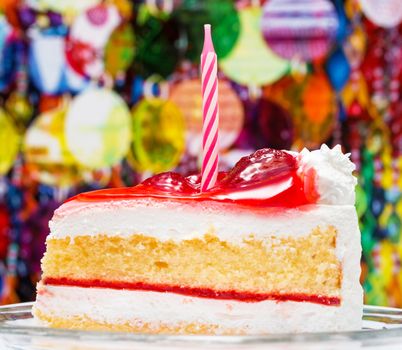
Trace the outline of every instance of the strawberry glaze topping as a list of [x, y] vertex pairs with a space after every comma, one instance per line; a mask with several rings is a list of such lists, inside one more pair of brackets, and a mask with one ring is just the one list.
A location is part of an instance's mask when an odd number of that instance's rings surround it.
[[137, 186], [129, 188], [119, 188], [102, 190], [83, 193], [71, 199], [82, 201], [99, 201], [118, 200], [151, 197], [168, 200], [206, 201], [230, 202], [248, 206], [269, 207], [294, 207], [306, 204], [312, 203], [311, 198], [306, 198], [303, 182], [297, 174], [298, 167], [296, 157], [288, 152], [266, 148], [257, 151], [247, 157], [243, 157], [228, 173], [219, 173], [217, 182], [214, 187], [205, 192], [200, 192], [200, 175], [185, 177], [177, 173], [169, 172], [159, 174], [149, 178]]

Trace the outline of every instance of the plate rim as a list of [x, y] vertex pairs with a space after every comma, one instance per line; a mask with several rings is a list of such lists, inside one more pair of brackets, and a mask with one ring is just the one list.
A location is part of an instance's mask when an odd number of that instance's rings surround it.
[[376, 329], [364, 329], [353, 331], [320, 332], [314, 333], [290, 333], [259, 335], [180, 335], [158, 334], [132, 333], [100, 331], [91, 331], [51, 328], [44, 326], [17, 325], [7, 324], [14, 321], [33, 318], [31, 312], [34, 302], [27, 302], [0, 306], [0, 337], [5, 335], [26, 336], [37, 336], [63, 339], [80, 340], [89, 342], [94, 341], [99, 342], [104, 340], [117, 342], [178, 344], [187, 345], [193, 343], [204, 345], [211, 344], [218, 345], [249, 345], [283, 343], [313, 343], [348, 341], [370, 342], [377, 339], [392, 338], [402, 338], [402, 309], [390, 307], [363, 305], [363, 319], [367, 318], [372, 321], [386, 318], [394, 325], [399, 325], [399, 327]]

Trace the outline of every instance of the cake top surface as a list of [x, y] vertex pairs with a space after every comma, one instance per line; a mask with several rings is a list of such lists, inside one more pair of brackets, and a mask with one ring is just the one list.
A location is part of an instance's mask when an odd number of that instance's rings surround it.
[[148, 198], [154, 198], [164, 200], [201, 201], [214, 201], [261, 207], [295, 207], [308, 204], [353, 205], [355, 201], [355, 187], [357, 180], [352, 174], [355, 167], [349, 158], [349, 154], [343, 154], [339, 145], [331, 149], [324, 145], [319, 149], [311, 152], [306, 149], [299, 153], [269, 149], [261, 149], [246, 157], [241, 158], [235, 166], [228, 172], [220, 172], [215, 186], [204, 192], [200, 191], [201, 176], [197, 175], [185, 177], [177, 173], [169, 172], [159, 174], [149, 178], [137, 186], [126, 188], [117, 188], [94, 191], [80, 194], [70, 199], [70, 201], [96, 202]]

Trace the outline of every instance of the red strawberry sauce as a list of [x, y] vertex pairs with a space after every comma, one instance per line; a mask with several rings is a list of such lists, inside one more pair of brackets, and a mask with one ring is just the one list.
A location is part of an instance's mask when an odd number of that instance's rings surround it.
[[54, 278], [48, 277], [43, 280], [44, 285], [68, 286], [72, 286], [88, 288], [107, 288], [121, 290], [153, 291], [154, 292], [170, 292], [187, 296], [225, 300], [233, 300], [245, 302], [258, 302], [266, 300], [272, 300], [280, 302], [287, 301], [308, 302], [332, 306], [336, 306], [340, 305], [340, 298], [320, 295], [298, 294], [259, 293], [237, 291], [233, 290], [220, 291], [209, 288], [192, 287], [157, 284], [151, 284], [140, 282], [127, 282], [99, 280], [90, 280], [63, 278]]

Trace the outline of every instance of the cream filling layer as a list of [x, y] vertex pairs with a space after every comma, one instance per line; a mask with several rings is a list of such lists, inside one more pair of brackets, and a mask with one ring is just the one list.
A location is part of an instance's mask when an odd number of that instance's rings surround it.
[[182, 323], [192, 323], [217, 326], [217, 333], [225, 333], [225, 330], [243, 332], [250, 334], [351, 330], [361, 329], [361, 294], [356, 290], [349, 290], [344, 292], [342, 306], [325, 306], [307, 302], [286, 302], [266, 301], [251, 303], [228, 300], [220, 300], [191, 297], [170, 293], [118, 290], [99, 288], [90, 288], [55, 286], [44, 286], [40, 285], [38, 289], [39, 293], [34, 308], [49, 316], [65, 318], [80, 317], [87, 317], [97, 322], [109, 324], [127, 324], [138, 327], [144, 322], [149, 323], [157, 328], [159, 324], [169, 325], [173, 327]]

